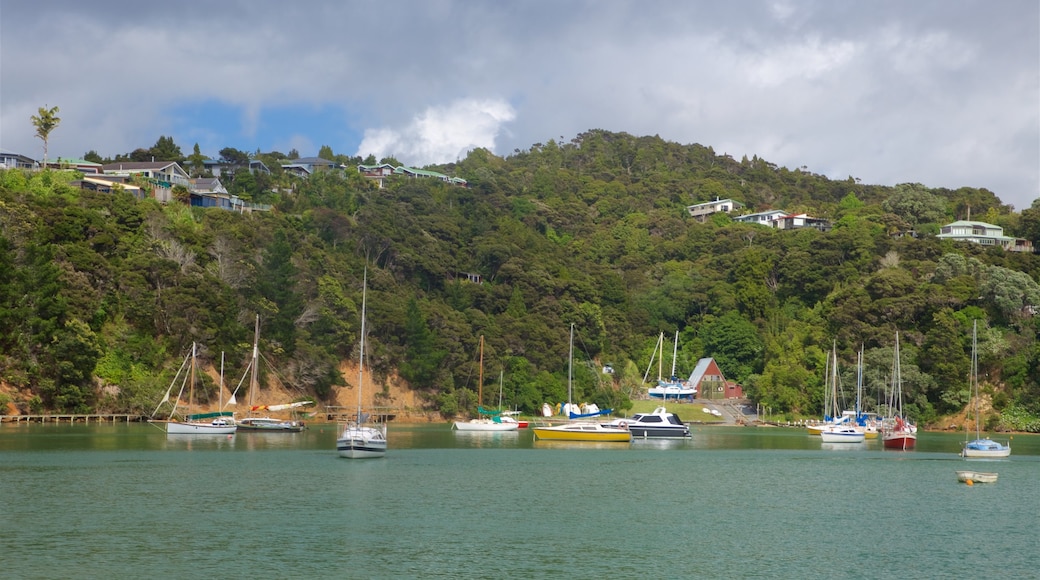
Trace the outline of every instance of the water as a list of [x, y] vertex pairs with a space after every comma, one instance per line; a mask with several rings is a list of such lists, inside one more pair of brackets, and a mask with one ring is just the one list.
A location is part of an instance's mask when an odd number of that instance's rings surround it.
[[[336, 457], [334, 426], [317, 425], [299, 434], [239, 433], [234, 436], [168, 437], [152, 425], [0, 425], [0, 430], [0, 568], [6, 578], [207, 577], [345, 578], [638, 577], [683, 578], [942, 578], [965, 575], [1040, 579], [1040, 436], [1015, 436], [1011, 460], [968, 463], [956, 456], [963, 435], [922, 433], [916, 452], [885, 452], [876, 441], [861, 445], [824, 444], [801, 430], [695, 426], [693, 441], [593, 445], [535, 442], [531, 433], [455, 433], [445, 425], [391, 425], [389, 454], [385, 459], [347, 460]], [[967, 468], [999, 472], [998, 484], [958, 484], [954, 471]]]

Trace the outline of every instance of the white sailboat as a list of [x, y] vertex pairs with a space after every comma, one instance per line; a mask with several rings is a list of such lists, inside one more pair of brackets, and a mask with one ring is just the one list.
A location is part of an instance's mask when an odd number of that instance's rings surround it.
[[[170, 400], [170, 395], [180, 373], [184, 370], [185, 365], [189, 366], [185, 381], [182, 385], [168, 418], [164, 423], [166, 433], [170, 435], [226, 435], [235, 433], [237, 428], [233, 420], [229, 420], [230, 413], [220, 412], [196, 414], [192, 414], [194, 407], [194, 395], [196, 376], [196, 343], [192, 342], [192, 351], [186, 358], [162, 400], [153, 413], [153, 417], [163, 405]], [[189, 391], [188, 398], [187, 413], [184, 421], [175, 420], [178, 403], [185, 387], [185, 382]]]
[[[607, 442], [631, 442], [631, 432], [626, 428], [611, 426], [605, 426], [597, 422], [573, 421], [563, 425], [533, 427], [533, 431], [536, 439], [545, 440], [578, 441]], [[570, 326], [570, 343], [568, 373], [568, 403], [565, 408], [569, 418], [574, 415], [568, 410], [575, 408], [572, 402], [573, 362], [573, 347], [574, 325]]]
[[363, 377], [365, 346], [365, 336], [367, 285], [367, 267], [366, 265], [363, 281], [363, 296], [362, 300], [359, 366], [357, 412], [354, 419], [344, 424], [341, 432], [337, 440], [337, 449], [340, 457], [349, 458], [371, 458], [384, 457], [387, 450], [386, 423], [370, 424], [368, 414], [363, 412], [362, 402]]
[[237, 421], [239, 430], [275, 432], [301, 432], [305, 427], [304, 423], [298, 420], [273, 418], [269, 416], [263, 416], [253, 415], [258, 411], [276, 411], [290, 410], [312, 404], [311, 400], [275, 405], [256, 405], [256, 399], [259, 388], [258, 374], [259, 362], [259, 351], [258, 347], [259, 333], [259, 313], [256, 317], [252, 358], [249, 369], [250, 375], [246, 416]]
[[982, 437], [980, 429], [980, 413], [978, 379], [977, 329], [977, 320], [973, 325], [971, 367], [970, 376], [972, 395], [975, 400], [975, 415], [976, 439], [972, 441], [966, 441], [960, 455], [965, 458], [1002, 458], [1009, 457], [1011, 452], [1010, 442], [1006, 445], [1002, 444], [991, 439]]
[[680, 379], [676, 374], [676, 367], [678, 340], [679, 333], [677, 329], [673, 346], [673, 352], [671, 373], [668, 379], [664, 380], [662, 375], [663, 365], [663, 332], [660, 335], [657, 347], [659, 367], [657, 385], [648, 389], [648, 395], [652, 398], [657, 398], [665, 400], [671, 398], [678, 399], [692, 399], [696, 393], [696, 389]]
[[479, 342], [479, 362], [478, 397], [478, 412], [479, 416], [468, 421], [455, 421], [452, 428], [458, 431], [491, 432], [518, 431], [519, 424], [514, 420], [504, 422], [501, 411], [486, 411], [482, 406], [483, 364], [483, 352], [484, 338], [481, 334]]

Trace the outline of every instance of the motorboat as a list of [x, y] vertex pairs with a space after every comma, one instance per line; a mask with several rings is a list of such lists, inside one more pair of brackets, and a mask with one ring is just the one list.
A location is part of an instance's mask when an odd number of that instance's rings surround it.
[[691, 438], [690, 428], [685, 424], [673, 413], [668, 412], [665, 407], [658, 407], [651, 413], [637, 413], [627, 419], [619, 418], [603, 425], [608, 427], [627, 428], [631, 433], [633, 439], [661, 438], [674, 439]]
[[252, 431], [300, 432], [304, 430], [305, 426], [302, 421], [292, 420], [285, 420], [268, 417], [245, 417], [237, 421], [238, 430]]
[[631, 442], [632, 434], [629, 430], [619, 427], [609, 427], [593, 422], [573, 422], [567, 424], [554, 426], [536, 427], [531, 428], [535, 437], [540, 440], [573, 441], [610, 442]]

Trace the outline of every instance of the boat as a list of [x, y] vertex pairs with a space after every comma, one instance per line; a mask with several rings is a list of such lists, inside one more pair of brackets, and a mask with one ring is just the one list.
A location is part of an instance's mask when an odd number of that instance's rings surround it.
[[[678, 331], [676, 331], [673, 352], [671, 374], [667, 380], [662, 379], [663, 361], [663, 332], [660, 334], [656, 350], [659, 366], [657, 385], [648, 389], [648, 395], [652, 398], [666, 400], [670, 398], [675, 399], [692, 399], [696, 393], [696, 388], [692, 386], [686, 381], [682, 381], [676, 374], [676, 366], [678, 339]], [[653, 361], [651, 358], [651, 366]]]
[[255, 401], [259, 390], [258, 371], [259, 365], [259, 351], [258, 347], [259, 333], [259, 313], [256, 317], [252, 358], [249, 368], [250, 379], [247, 404], [248, 404], [247, 416], [237, 420], [238, 429], [246, 431], [289, 432], [300, 432], [306, 427], [302, 421], [273, 418], [269, 416], [254, 416], [253, 413], [259, 411], [278, 411], [289, 410], [311, 404], [311, 400], [278, 405], [256, 405]]
[[881, 434], [882, 444], [885, 449], [908, 450], [913, 449], [916, 444], [916, 427], [909, 423], [904, 416], [902, 395], [899, 338], [897, 331], [895, 339], [891, 389], [889, 395], [889, 408], [893, 416], [882, 421], [882, 430]]
[[825, 364], [824, 399], [822, 421], [807, 426], [808, 435], [821, 435], [823, 431], [850, 426], [854, 421], [855, 413], [850, 411], [839, 412], [838, 395], [838, 375], [836, 345], [836, 340], [832, 346], [832, 352]]
[[974, 483], [996, 483], [998, 478], [998, 474], [994, 472], [961, 471], [956, 471], [957, 476], [959, 481], [971, 485]]
[[357, 393], [357, 408], [355, 418], [343, 424], [335, 445], [340, 457], [353, 459], [385, 457], [387, 449], [387, 432], [385, 422], [379, 423], [370, 423], [370, 415], [364, 412], [362, 405], [363, 375], [365, 356], [365, 333], [367, 289], [367, 264], [364, 273], [361, 318], [360, 340]]
[[1011, 451], [1010, 442], [1006, 445], [1000, 443], [988, 438], [982, 438], [980, 430], [980, 411], [978, 378], [977, 320], [973, 324], [971, 368], [970, 373], [970, 388], [975, 401], [975, 420], [976, 440], [966, 441], [961, 451], [961, 456], [965, 458], [1005, 458], [1010, 456]]
[[637, 413], [628, 419], [617, 419], [603, 425], [611, 427], [627, 428], [633, 439], [682, 439], [691, 438], [690, 428], [685, 424], [673, 413], [668, 412], [664, 406], [655, 408], [652, 413]]
[[[183, 383], [167, 420], [163, 422], [167, 435], [226, 435], [235, 434], [237, 427], [231, 413], [222, 411], [207, 413], [193, 414], [197, 363], [196, 357], [197, 345], [193, 341], [191, 352], [186, 358], [162, 400], [156, 408], [152, 415], [154, 416], [163, 405], [170, 400], [170, 395], [178, 377], [186, 365], [189, 367]], [[188, 388], [188, 412], [182, 421], [175, 420], [178, 404], [186, 384]]]
[[572, 402], [573, 390], [573, 348], [574, 324], [570, 326], [570, 343], [568, 373], [568, 401], [566, 413], [572, 421], [564, 425], [537, 426], [532, 428], [535, 438], [542, 440], [601, 442], [630, 442], [632, 435], [628, 429], [614, 426], [608, 427], [598, 422], [584, 421], [573, 421], [578, 415], [569, 410], [575, 408]]
[[516, 431], [520, 424], [514, 419], [507, 421], [502, 419], [502, 411], [487, 410], [482, 407], [483, 361], [483, 352], [484, 338], [481, 334], [479, 342], [479, 361], [478, 396], [478, 416], [468, 421], [457, 421], [453, 423], [453, 429], [460, 431], [498, 432], [507, 431]]
[[820, 434], [823, 442], [828, 443], [862, 443], [865, 439], [865, 433], [853, 426], [834, 426], [823, 430]]

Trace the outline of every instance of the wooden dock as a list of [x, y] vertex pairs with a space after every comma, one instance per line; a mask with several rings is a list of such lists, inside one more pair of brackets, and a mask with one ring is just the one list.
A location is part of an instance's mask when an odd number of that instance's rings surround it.
[[145, 420], [144, 416], [133, 414], [43, 414], [39, 415], [0, 415], [0, 423], [10, 422], [17, 423], [25, 422], [30, 423], [96, 423], [137, 422]]

